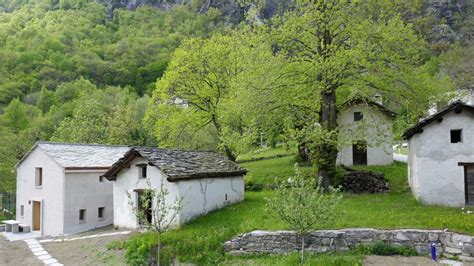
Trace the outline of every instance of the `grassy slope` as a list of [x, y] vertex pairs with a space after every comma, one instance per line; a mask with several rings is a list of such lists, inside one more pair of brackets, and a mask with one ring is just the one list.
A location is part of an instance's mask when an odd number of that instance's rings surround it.
[[[288, 156], [279, 158], [243, 163], [241, 165], [248, 170], [248, 174], [245, 176], [246, 180], [251, 179], [253, 182], [261, 184], [269, 184], [282, 181], [283, 180], [287, 180], [290, 176], [294, 175], [294, 168], [295, 160], [293, 156]], [[315, 169], [312, 167], [300, 167], [301, 171], [311, 173], [315, 173]]]
[[[345, 195], [338, 212], [337, 222], [329, 228], [367, 227], [382, 228], [431, 228], [442, 229], [446, 228], [463, 233], [474, 234], [474, 220], [472, 215], [462, 215], [460, 208], [452, 208], [428, 206], [422, 206], [412, 198], [406, 183], [406, 164], [397, 163], [391, 166], [381, 167], [365, 167], [363, 168], [385, 173], [391, 184], [392, 188], [391, 192], [383, 195]], [[261, 192], [246, 192], [245, 201], [199, 218], [182, 227], [182, 229], [166, 233], [164, 237], [164, 243], [173, 249], [173, 253], [179, 256], [182, 260], [213, 264], [221, 262], [226, 259], [222, 253], [222, 243], [239, 234], [258, 229], [271, 230], [286, 229], [285, 225], [265, 210], [265, 198], [270, 196], [274, 193], [268, 190]], [[273, 177], [282, 179], [293, 173], [293, 163], [290, 157], [248, 163], [244, 165], [257, 180], [269, 180]], [[258, 263], [271, 264], [276, 261], [284, 262], [287, 258], [274, 258], [265, 256], [257, 259]], [[323, 257], [314, 257], [315, 262], [326, 259]], [[235, 257], [227, 260], [236, 261]], [[346, 258], [352, 261], [354, 257]]]
[[277, 147], [275, 148], [265, 147], [267, 148], [261, 148], [254, 151], [246, 154], [240, 155], [237, 157], [237, 161], [245, 161], [255, 159], [271, 157], [285, 155], [293, 154], [294, 152], [288, 150], [282, 145], [277, 145]]

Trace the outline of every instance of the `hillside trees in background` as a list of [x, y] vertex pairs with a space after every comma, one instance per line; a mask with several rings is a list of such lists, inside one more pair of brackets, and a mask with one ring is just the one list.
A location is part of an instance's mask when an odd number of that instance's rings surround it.
[[117, 8], [110, 19], [106, 6], [98, 3], [82, 3], [79, 8], [48, 10], [32, 3], [9, 13], [0, 13], [0, 56], [2, 60], [0, 67], [0, 110], [13, 99], [18, 97], [22, 99], [36, 97], [43, 87], [50, 91], [54, 91], [63, 83], [70, 82], [82, 77], [100, 88], [107, 86], [131, 86], [138, 95], [149, 93], [154, 86], [156, 79], [162, 75], [168, 63], [171, 54], [183, 39], [202, 36], [206, 37], [222, 27], [221, 18], [218, 12], [205, 13], [201, 14], [194, 11], [188, 6], [178, 5], [168, 12], [147, 6], [141, 7], [133, 11]]

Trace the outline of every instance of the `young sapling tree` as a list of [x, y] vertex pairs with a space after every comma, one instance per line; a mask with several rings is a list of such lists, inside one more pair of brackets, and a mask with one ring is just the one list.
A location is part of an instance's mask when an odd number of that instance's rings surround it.
[[329, 223], [333, 220], [335, 209], [341, 198], [340, 190], [329, 186], [326, 192], [322, 184], [322, 177], [316, 185], [315, 179], [303, 177], [295, 166], [296, 177], [291, 178], [286, 182], [282, 182], [278, 184], [274, 196], [267, 199], [267, 207], [271, 213], [284, 222], [292, 230], [296, 231], [301, 238], [301, 260], [303, 263], [304, 257], [305, 237], [309, 231], [321, 228]]
[[[170, 229], [175, 225], [177, 216], [183, 208], [182, 199], [183, 198], [177, 197], [171, 200], [169, 194], [169, 190], [164, 186], [165, 179], [162, 178], [158, 189], [152, 187], [149, 178], [147, 181], [148, 189], [142, 190], [134, 200], [131, 193], [127, 191], [128, 202], [140, 225], [148, 229], [156, 232], [158, 237], [157, 250], [157, 264], [160, 265], [161, 240], [162, 234]], [[149, 256], [149, 260], [153, 261], [153, 256]]]

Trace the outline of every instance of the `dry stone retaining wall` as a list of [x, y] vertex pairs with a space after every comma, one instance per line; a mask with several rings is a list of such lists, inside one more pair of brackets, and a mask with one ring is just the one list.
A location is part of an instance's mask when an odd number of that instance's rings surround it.
[[[340, 230], [325, 230], [315, 231], [309, 234], [305, 238], [305, 249], [309, 252], [319, 253], [332, 251], [337, 252], [347, 251], [360, 244], [369, 244], [377, 242], [384, 242], [391, 245], [404, 245], [414, 247], [420, 255], [430, 253], [430, 249], [431, 243], [435, 243], [437, 247], [437, 251], [438, 255], [443, 255], [447, 257], [457, 257], [461, 260], [468, 261], [474, 261], [474, 237], [441, 230], [421, 230], [411, 229], [389, 230], [365, 229], [344, 229]], [[241, 235], [224, 243], [224, 250], [229, 253], [236, 255], [240, 254], [261, 253], [287, 253], [301, 250], [301, 238], [294, 231], [254, 231]]]

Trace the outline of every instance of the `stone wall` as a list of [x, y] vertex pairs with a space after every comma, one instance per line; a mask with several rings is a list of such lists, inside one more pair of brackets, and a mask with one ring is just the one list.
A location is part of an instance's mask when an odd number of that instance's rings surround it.
[[[325, 230], [315, 231], [309, 234], [305, 238], [305, 248], [307, 252], [319, 253], [332, 251], [337, 252], [347, 251], [360, 244], [368, 244], [378, 242], [384, 242], [391, 245], [404, 245], [414, 247], [420, 255], [429, 254], [431, 243], [436, 243], [438, 255], [443, 255], [447, 257], [457, 256], [460, 260], [469, 261], [474, 261], [474, 239], [472, 236], [464, 235], [446, 231], [436, 230], [421, 230], [411, 229], [389, 230], [365, 229], [344, 229], [340, 230]], [[289, 231], [254, 231], [241, 235], [224, 243], [224, 250], [229, 253], [236, 255], [242, 254], [261, 253], [287, 253], [297, 251], [301, 249], [301, 238], [295, 232]]]

